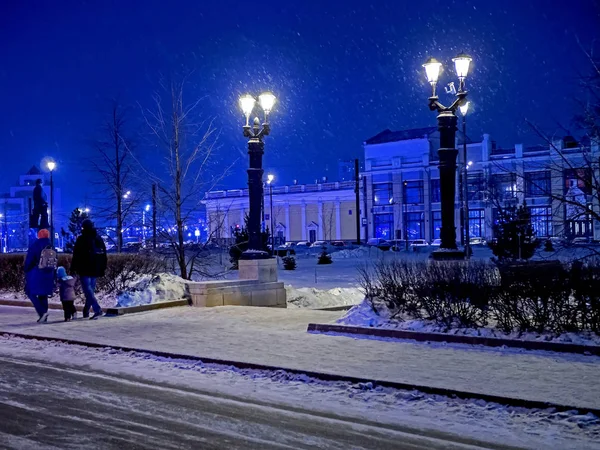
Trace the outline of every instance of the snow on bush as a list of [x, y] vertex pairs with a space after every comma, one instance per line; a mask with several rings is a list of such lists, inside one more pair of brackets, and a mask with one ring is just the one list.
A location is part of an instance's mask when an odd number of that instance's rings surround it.
[[116, 294], [116, 299], [117, 307], [137, 306], [142, 305], [167, 301], [189, 298], [189, 293], [187, 283], [184, 279], [168, 273], [160, 273], [152, 275], [141, 275], [131, 282], [127, 287]]
[[336, 288], [328, 290], [321, 290], [314, 288], [301, 288], [297, 289], [290, 285], [286, 286], [288, 306], [303, 308], [317, 309], [321, 308], [341, 306], [355, 305], [361, 302], [364, 298], [364, 294], [357, 288]]
[[586, 345], [600, 345], [600, 336], [592, 332], [586, 331], [582, 332], [557, 334], [553, 333], [521, 332], [515, 331], [507, 334], [495, 327], [495, 323], [491, 321], [488, 327], [472, 328], [447, 327], [431, 320], [419, 319], [411, 319], [406, 316], [391, 318], [390, 310], [381, 301], [375, 300], [373, 304], [377, 311], [376, 313], [370, 301], [364, 299], [361, 303], [351, 308], [344, 316], [337, 320], [337, 324], [358, 327], [392, 329], [421, 332], [442, 333], [457, 335], [535, 341], [540, 341]]
[[383, 251], [376, 247], [360, 247], [350, 250], [346, 249], [331, 253], [332, 260], [341, 259], [357, 258], [374, 257], [382, 257], [384, 253]]

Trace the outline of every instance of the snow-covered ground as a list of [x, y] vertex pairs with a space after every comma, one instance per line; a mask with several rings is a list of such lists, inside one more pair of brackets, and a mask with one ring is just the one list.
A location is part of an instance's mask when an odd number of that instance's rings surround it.
[[454, 328], [448, 329], [431, 321], [399, 318], [390, 319], [389, 310], [382, 305], [377, 306], [378, 313], [374, 312], [369, 302], [365, 299], [356, 305], [336, 322], [340, 324], [360, 327], [394, 329], [427, 332], [445, 333], [459, 335], [489, 337], [535, 341], [541, 341], [587, 345], [600, 345], [600, 336], [592, 332], [574, 333], [566, 333], [559, 335], [549, 333], [521, 332], [504, 333], [492, 327], [484, 327], [476, 329], [464, 328]]
[[242, 370], [193, 360], [164, 358], [145, 353], [135, 353], [106, 349], [96, 349], [58, 343], [43, 342], [0, 336], [0, 357], [22, 358], [128, 377], [134, 377], [171, 386], [224, 395], [234, 399], [258, 402], [266, 407], [278, 405], [332, 415], [336, 418], [346, 418], [392, 427], [400, 425], [424, 432], [430, 430], [497, 444], [531, 448], [600, 449], [600, 420], [592, 414], [580, 415], [573, 411], [531, 410], [509, 407], [483, 401], [452, 399], [446, 397], [372, 386], [368, 383], [356, 385], [344, 382], [327, 382], [279, 371]]
[[94, 321], [82, 320], [64, 323], [61, 312], [51, 312], [48, 325], [35, 324], [35, 312], [28, 308], [0, 307], [0, 331], [23, 333], [30, 335], [72, 339], [85, 342], [177, 353], [201, 357], [230, 360], [303, 370], [345, 375], [365, 379], [376, 379], [471, 392], [594, 408], [600, 408], [600, 384], [596, 383], [600, 367], [600, 357], [441, 343], [431, 344], [409, 341], [371, 340], [306, 333], [307, 323], [330, 323], [342, 316], [342, 312], [319, 311], [297, 308], [291, 309], [244, 307], [237, 306], [210, 308], [179, 307]]
[[151, 275], [142, 275], [138, 277], [123, 291], [116, 293], [116, 305], [120, 307], [135, 306], [167, 301], [183, 299], [189, 297], [189, 293], [186, 280], [174, 275], [166, 273]]
[[364, 295], [359, 288], [336, 288], [325, 290], [321, 290], [311, 287], [295, 288], [291, 285], [286, 287], [288, 307], [308, 308], [315, 309], [331, 307], [357, 305], [364, 299]]

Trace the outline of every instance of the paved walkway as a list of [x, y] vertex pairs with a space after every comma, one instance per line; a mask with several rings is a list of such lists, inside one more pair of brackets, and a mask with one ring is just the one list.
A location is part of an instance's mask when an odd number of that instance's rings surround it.
[[343, 313], [322, 311], [241, 307], [200, 308], [182, 307], [90, 321], [83, 320], [67, 323], [61, 322], [61, 312], [51, 312], [50, 323], [43, 325], [36, 324], [33, 309], [0, 306], [0, 331], [20, 333], [38, 336], [65, 338], [108, 345], [116, 345], [209, 358], [217, 358], [334, 374], [420, 385], [575, 406], [583, 408], [600, 408], [600, 357], [452, 345], [373, 340], [308, 334], [306, 328], [309, 322], [331, 323]]

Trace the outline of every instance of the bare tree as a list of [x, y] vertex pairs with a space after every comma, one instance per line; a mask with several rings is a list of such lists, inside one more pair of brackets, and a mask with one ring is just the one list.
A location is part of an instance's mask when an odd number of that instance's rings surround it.
[[191, 279], [198, 254], [186, 252], [186, 229], [191, 223], [193, 213], [199, 210], [203, 192], [213, 189], [229, 169], [216, 170], [215, 163], [216, 142], [218, 135], [212, 121], [201, 120], [197, 111], [202, 99], [187, 103], [184, 97], [184, 82], [178, 83], [162, 84], [162, 92], [154, 95], [155, 110], [144, 112], [145, 120], [164, 157], [165, 177], [154, 175], [159, 190], [160, 202], [165, 215], [175, 222], [175, 227], [165, 227], [170, 232], [163, 232], [164, 237], [168, 240], [174, 253], [179, 272], [182, 278]]
[[114, 224], [115, 230], [115, 245], [118, 252], [122, 252], [123, 244], [123, 235], [124, 225], [135, 209], [139, 192], [131, 191], [133, 182], [132, 166], [129, 164], [134, 143], [127, 133], [126, 111], [115, 99], [112, 103], [110, 116], [108, 116], [102, 128], [102, 138], [93, 144], [96, 154], [91, 163], [96, 179], [93, 183], [100, 187], [99, 194], [101, 198], [96, 198], [93, 215], [102, 218], [110, 224]]

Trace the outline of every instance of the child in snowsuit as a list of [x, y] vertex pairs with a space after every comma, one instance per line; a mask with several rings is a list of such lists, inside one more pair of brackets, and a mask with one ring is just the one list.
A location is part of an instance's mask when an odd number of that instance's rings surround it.
[[64, 267], [61, 266], [57, 268], [57, 276], [59, 287], [60, 298], [64, 313], [64, 318], [65, 322], [76, 319], [77, 313], [74, 303], [76, 299], [75, 288], [75, 278], [68, 276]]

